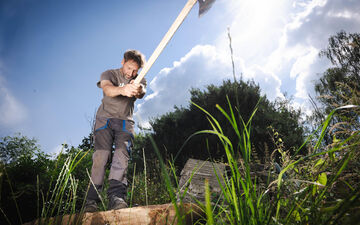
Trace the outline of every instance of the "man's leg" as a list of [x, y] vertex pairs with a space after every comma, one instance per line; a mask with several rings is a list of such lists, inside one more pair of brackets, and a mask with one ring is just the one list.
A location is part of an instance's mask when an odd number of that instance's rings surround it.
[[128, 165], [130, 150], [132, 146], [132, 133], [128, 132], [132, 127], [129, 128], [127, 124], [122, 120], [116, 120], [116, 126], [112, 126], [115, 132], [114, 136], [115, 140], [115, 151], [112, 160], [109, 177], [109, 188], [107, 193], [109, 197], [109, 209], [116, 209], [123, 208], [127, 207], [125, 200], [127, 193], [127, 173]]
[[109, 187], [107, 193], [109, 200], [109, 209], [115, 209], [126, 208], [127, 206], [125, 201], [127, 193], [127, 179], [126, 177], [128, 165], [129, 155], [126, 149], [121, 149], [115, 149], [115, 151], [112, 160], [112, 164], [110, 169], [109, 180]]
[[88, 191], [85, 207], [85, 212], [92, 212], [97, 211], [97, 204], [100, 200], [98, 193], [101, 191], [104, 180], [105, 171], [106, 169], [106, 165], [109, 159], [111, 152], [113, 140], [113, 134], [112, 130], [108, 126], [108, 122], [105, 120], [99, 120], [97, 119], [96, 123], [97, 127], [94, 133], [94, 145], [95, 151], [92, 158], [93, 162], [91, 172], [91, 178], [90, 187]]
[[100, 192], [102, 188], [107, 163], [110, 155], [110, 151], [106, 150], [96, 150], [93, 155], [93, 162], [91, 172], [91, 182], [87, 197], [87, 199], [92, 200], [98, 201], [100, 200], [98, 195], [97, 192]]
[[100, 200], [99, 193], [101, 192], [104, 179], [104, 176], [107, 162], [109, 158], [110, 152], [111, 151], [101, 150], [96, 150], [93, 154], [93, 162], [91, 172], [91, 178], [90, 185], [89, 189], [87, 193], [86, 202], [84, 207], [84, 211], [87, 212], [94, 212], [98, 210], [98, 208], [97, 204]]

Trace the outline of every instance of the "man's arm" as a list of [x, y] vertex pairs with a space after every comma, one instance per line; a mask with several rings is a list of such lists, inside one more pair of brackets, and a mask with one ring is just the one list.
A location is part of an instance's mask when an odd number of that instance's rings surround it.
[[118, 87], [113, 85], [111, 81], [107, 80], [102, 80], [100, 84], [100, 86], [103, 90], [106, 96], [113, 97], [119, 96], [120, 95], [128, 97], [134, 97], [141, 98], [145, 95], [145, 91], [144, 90], [140, 84], [136, 84], [132, 82], [129, 84], [127, 84], [122, 87]]

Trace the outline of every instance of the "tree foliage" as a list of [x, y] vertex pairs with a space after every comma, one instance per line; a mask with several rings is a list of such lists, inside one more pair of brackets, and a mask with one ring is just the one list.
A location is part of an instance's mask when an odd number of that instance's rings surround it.
[[[318, 96], [321, 106], [314, 117], [318, 124], [324, 119], [324, 115], [328, 114], [335, 108], [346, 105], [360, 105], [360, 33], [352, 33], [348, 34], [342, 31], [330, 37], [328, 47], [319, 54], [328, 58], [331, 62], [333, 66], [325, 71], [320, 79], [315, 86], [315, 90]], [[359, 110], [350, 109], [352, 110], [343, 110], [336, 116], [332, 122], [332, 134], [329, 134], [327, 138], [327, 143], [330, 143], [332, 138], [344, 139], [350, 135], [355, 131], [360, 129], [360, 123]]]
[[[0, 207], [12, 223], [15, 224], [20, 223], [20, 219], [24, 222], [34, 218], [37, 214], [37, 185], [47, 190], [49, 187], [49, 180], [51, 175], [52, 161], [49, 155], [41, 152], [36, 140], [27, 137], [20, 134], [16, 134], [13, 136], [9, 136], [1, 138], [0, 141], [2, 168], [1, 166], [0, 184], [1, 196]], [[4, 215], [2, 213], [0, 223], [2, 224], [6, 224]], [[18, 206], [20, 214], [21, 212], [21, 217], [17, 214], [16, 203]]]
[[[0, 139], [1, 156], [0, 171], [0, 207], [3, 213], [0, 213], [0, 224], [8, 224], [7, 218], [11, 224], [20, 224], [24, 222], [30, 221], [36, 218], [43, 207], [49, 207], [52, 203], [48, 201], [47, 196], [51, 195], [53, 191], [52, 189], [61, 170], [66, 160], [70, 155], [74, 155], [78, 153], [87, 151], [86, 144], [89, 139], [85, 137], [80, 146], [84, 146], [85, 150], [71, 146], [63, 145], [63, 152], [54, 157], [41, 151], [36, 139], [26, 137], [19, 133], [12, 136], [7, 136]], [[87, 154], [80, 164], [79, 164], [72, 173], [78, 181], [78, 202], [77, 209], [80, 209], [82, 202], [84, 198], [89, 180], [87, 174], [87, 168], [91, 168], [91, 154]]]
[[[228, 80], [219, 86], [211, 85], [207, 86], [206, 90], [194, 89], [190, 90], [191, 96], [191, 101], [202, 107], [217, 119], [220, 123], [226, 135], [232, 139], [236, 138], [231, 126], [216, 107], [217, 104], [227, 111], [229, 111], [227, 103], [227, 96], [232, 106], [236, 107], [245, 123], [249, 119], [256, 107], [258, 108], [251, 126], [251, 136], [254, 150], [261, 161], [265, 161], [265, 155], [270, 153], [276, 148], [271, 137], [269, 127], [273, 127], [280, 135], [287, 149], [295, 148], [301, 145], [303, 141], [303, 128], [299, 124], [300, 112], [290, 107], [289, 101], [285, 100], [278, 100], [274, 102], [270, 102], [266, 97], [261, 95], [260, 91], [260, 87], [253, 82], [232, 82]], [[188, 108], [180, 107], [175, 107], [175, 110], [151, 121], [153, 132], [153, 137], [159, 148], [163, 150], [164, 155], [173, 156], [178, 155], [178, 165], [183, 165], [189, 157], [200, 159], [207, 159], [211, 157], [216, 160], [220, 160], [224, 158], [225, 154], [216, 137], [209, 135], [201, 135], [192, 137], [187, 144], [183, 146], [188, 137], [197, 131], [211, 129], [205, 114], [192, 104]], [[238, 118], [238, 126], [242, 127], [240, 118]]]
[[0, 159], [3, 163], [8, 165], [11, 164], [17, 163], [26, 158], [32, 159], [40, 150], [39, 145], [38, 147], [37, 142], [35, 139], [31, 139], [25, 136], [20, 136], [22, 135], [18, 133], [13, 136], [9, 136], [5, 137], [0, 140]]
[[[313, 116], [315, 123], [315, 127], [324, 121], [326, 115], [338, 107], [348, 105], [355, 105], [360, 106], [360, 33], [348, 33], [342, 31], [330, 37], [327, 48], [320, 52], [320, 56], [325, 56], [331, 61], [332, 67], [327, 69], [322, 75], [319, 81], [316, 83], [315, 88], [320, 104]], [[330, 154], [323, 159], [329, 160], [332, 165], [339, 161], [344, 159], [349, 153], [353, 151], [351, 158], [346, 168], [342, 173], [341, 178], [332, 187], [332, 192], [337, 199], [348, 198], [354, 190], [359, 190], [360, 158], [359, 144], [360, 140], [359, 129], [360, 131], [360, 109], [354, 107], [340, 110], [334, 116], [325, 135], [325, 140], [324, 147], [328, 149], [338, 145], [352, 136], [351, 140], [346, 142], [347, 146], [335, 156], [334, 154]]]

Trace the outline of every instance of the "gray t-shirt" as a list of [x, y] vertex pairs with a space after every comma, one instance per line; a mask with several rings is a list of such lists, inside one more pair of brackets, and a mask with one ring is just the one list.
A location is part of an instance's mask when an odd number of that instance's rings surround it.
[[[107, 118], [116, 118], [125, 120], [129, 120], [133, 121], [134, 102], [136, 101], [136, 97], [129, 97], [118, 95], [120, 96], [112, 97], [106, 96], [104, 92], [102, 102], [98, 110], [96, 117]], [[100, 89], [100, 82], [103, 80], [109, 80], [115, 86], [123, 86], [129, 83], [133, 79], [126, 79], [121, 72], [120, 69], [113, 69], [105, 71], [101, 74], [100, 81], [97, 82], [97, 85]], [[140, 83], [146, 88], [146, 81], [144, 77]]]

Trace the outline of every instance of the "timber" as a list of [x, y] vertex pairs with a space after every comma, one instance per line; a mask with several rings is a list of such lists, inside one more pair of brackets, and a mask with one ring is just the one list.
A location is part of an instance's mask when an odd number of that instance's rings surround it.
[[[205, 204], [205, 188], [204, 190], [205, 179], [208, 180], [211, 192], [216, 195], [221, 195], [221, 188], [218, 181], [218, 177], [223, 187], [224, 185], [225, 187], [224, 178], [226, 176], [226, 172], [227, 166], [223, 163], [217, 163], [206, 161], [189, 158], [181, 172], [181, 177], [179, 182], [180, 192], [183, 202], [194, 202], [194, 198], [201, 202]], [[186, 193], [184, 196], [184, 191], [186, 187], [188, 188]]]
[[[177, 218], [174, 206], [171, 204], [164, 204], [162, 205], [156, 205], [144, 206], [99, 212], [78, 214], [53, 217], [47, 220], [42, 219], [39, 224], [39, 219], [25, 224], [23, 225], [53, 224], [60, 225], [72, 225], [76, 224], [87, 225], [136, 225], [156, 225], [177, 224]], [[185, 217], [185, 224], [193, 224], [204, 216], [202, 210], [195, 204], [186, 203], [179, 207], [181, 216]]]

